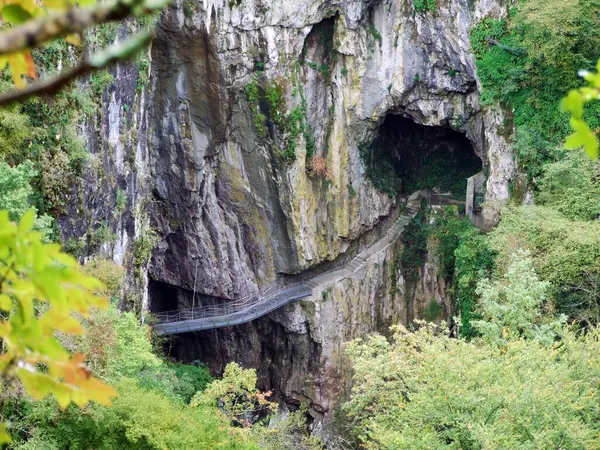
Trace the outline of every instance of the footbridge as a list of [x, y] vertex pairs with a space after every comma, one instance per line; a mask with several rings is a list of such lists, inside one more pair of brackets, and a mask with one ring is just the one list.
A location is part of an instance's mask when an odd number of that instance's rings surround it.
[[420, 207], [422, 199], [433, 206], [465, 204], [428, 191], [420, 191], [408, 198], [406, 210], [387, 231], [383, 237], [365, 249], [351, 260], [323, 273], [317, 274], [307, 281], [280, 286], [274, 285], [265, 291], [245, 298], [220, 305], [202, 306], [186, 309], [154, 313], [157, 323], [153, 328], [158, 334], [167, 335], [220, 328], [249, 322], [267, 314], [285, 305], [314, 295], [318, 297], [328, 286], [353, 275], [369, 264], [381, 252], [385, 250], [398, 239], [402, 231]]

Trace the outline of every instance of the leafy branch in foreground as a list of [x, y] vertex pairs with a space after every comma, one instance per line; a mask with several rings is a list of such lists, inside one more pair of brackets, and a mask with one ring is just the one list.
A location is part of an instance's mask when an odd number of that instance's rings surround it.
[[[17, 88], [24, 89], [27, 85], [26, 78], [37, 79], [36, 71], [30, 49], [57, 38], [66, 37], [68, 42], [78, 45], [81, 41], [80, 36], [85, 30], [94, 25], [123, 20], [129, 17], [139, 17], [161, 10], [170, 0], [120, 0], [109, 6], [101, 6], [81, 8], [70, 1], [42, 0], [43, 7], [29, 0], [10, 0], [0, 11], [3, 22], [14, 26], [0, 33], [0, 70], [9, 65], [12, 73], [13, 82]], [[128, 58], [148, 42], [149, 32], [145, 31], [130, 39], [126, 45], [108, 50], [83, 61], [70, 70], [54, 78], [40, 82], [21, 95], [9, 94], [2, 100], [5, 103], [46, 92], [52, 93], [73, 79], [88, 72], [105, 67], [114, 62]], [[79, 0], [79, 4], [89, 6], [94, 0]]]
[[[94, 278], [84, 275], [75, 259], [60, 251], [60, 245], [42, 243], [42, 233], [31, 231], [35, 215], [33, 209], [23, 216], [19, 224], [10, 222], [7, 211], [0, 211], [0, 337], [3, 344], [0, 356], [0, 376], [6, 381], [19, 380], [28, 394], [36, 401], [52, 394], [64, 410], [71, 402], [83, 408], [90, 400], [105, 405], [110, 405], [110, 398], [116, 395], [114, 389], [93, 377], [84, 363], [84, 356], [80, 354], [71, 355], [61, 344], [56, 336], [57, 332], [74, 335], [81, 334], [84, 330], [74, 313], [86, 318], [92, 308], [105, 308], [108, 301], [93, 294], [93, 290], [100, 288], [102, 284]], [[0, 442], [7, 442], [9, 438], [3, 425], [0, 431]]]
[[600, 72], [600, 59], [597, 65], [598, 72], [594, 73], [587, 71], [580, 71], [579, 73], [589, 85], [571, 90], [566, 97], [561, 100], [561, 109], [571, 114], [570, 123], [574, 133], [567, 137], [565, 144], [565, 148], [572, 149], [583, 147], [590, 158], [595, 159], [598, 157], [598, 148], [597, 131], [592, 131], [583, 118], [585, 105], [590, 102], [600, 100]]
[[134, 55], [150, 41], [151, 37], [148, 32], [141, 32], [125, 41], [121, 45], [104, 50], [83, 61], [76, 67], [56, 77], [34, 83], [24, 90], [17, 90], [4, 94], [0, 94], [0, 105], [4, 105], [27, 98], [34, 95], [47, 94], [52, 94], [57, 92], [69, 82], [78, 77], [95, 70], [104, 68], [115, 62], [127, 60]]

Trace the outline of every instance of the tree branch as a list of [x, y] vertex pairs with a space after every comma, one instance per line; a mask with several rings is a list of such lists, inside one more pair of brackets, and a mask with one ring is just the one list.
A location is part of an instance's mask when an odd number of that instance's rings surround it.
[[144, 0], [132, 0], [128, 1], [120, 0], [111, 6], [88, 9], [73, 8], [63, 13], [50, 15], [40, 19], [28, 21], [22, 25], [11, 29], [0, 34], [0, 55], [19, 51], [28, 48], [33, 48], [47, 41], [73, 33], [80, 33], [90, 26], [108, 22], [122, 20], [129, 16], [148, 14], [162, 8], [169, 1], [161, 0], [152, 2]]
[[494, 45], [497, 46], [503, 50], [518, 56], [522, 56], [526, 55], [527, 51], [525, 49], [521, 48], [512, 47], [502, 44], [493, 38], [487, 37], [486, 40], [490, 45]]
[[52, 94], [57, 92], [77, 77], [84, 75], [92, 71], [104, 68], [119, 61], [127, 60], [150, 41], [151, 36], [149, 32], [142, 32], [128, 39], [118, 46], [102, 51], [83, 61], [74, 68], [50, 79], [38, 81], [32, 84], [27, 88], [23, 90], [15, 90], [4, 94], [0, 94], [0, 106], [23, 100], [33, 95], [48, 94]]

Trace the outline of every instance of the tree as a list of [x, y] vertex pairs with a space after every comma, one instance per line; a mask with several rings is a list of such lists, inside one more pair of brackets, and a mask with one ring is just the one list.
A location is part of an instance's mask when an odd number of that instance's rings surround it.
[[542, 323], [542, 304], [547, 298], [550, 286], [549, 282], [539, 280], [534, 268], [533, 260], [527, 251], [520, 249], [511, 256], [511, 262], [503, 280], [491, 281], [485, 278], [478, 283], [477, 293], [480, 297], [479, 307], [480, 319], [472, 322], [473, 326], [486, 341], [496, 346], [505, 346], [508, 341], [523, 337], [529, 339], [536, 340], [549, 346], [557, 336], [557, 332], [567, 319], [563, 314], [558, 320], [553, 320]]
[[277, 408], [277, 404], [267, 400], [272, 392], [261, 393], [256, 387], [257, 378], [255, 369], [244, 369], [233, 361], [226, 366], [222, 379], [213, 381], [204, 391], [198, 393], [192, 398], [191, 405], [195, 406], [214, 407], [219, 406], [233, 423], [247, 427], [258, 420], [263, 418]]
[[600, 379], [600, 332], [596, 327], [583, 336], [567, 329], [560, 334], [561, 341], [551, 346], [540, 345], [537, 341], [519, 338], [508, 341], [505, 347], [499, 348], [477, 339], [468, 341], [449, 337], [447, 330], [419, 322], [417, 331], [411, 332], [402, 326], [393, 327], [394, 334], [390, 341], [382, 336], [376, 335], [349, 343], [348, 350], [354, 369], [352, 397], [343, 407], [356, 435], [366, 449], [441, 449], [544, 448], [585, 449], [598, 448], [599, 414], [597, 407], [597, 386]]
[[[19, 220], [26, 212], [32, 208], [32, 203], [33, 189], [30, 183], [36, 172], [31, 162], [26, 162], [17, 166], [12, 167], [0, 160], [0, 210], [6, 210], [11, 220]], [[48, 239], [52, 232], [53, 221], [52, 217], [45, 215], [35, 217], [34, 228], [43, 233], [45, 239]]]

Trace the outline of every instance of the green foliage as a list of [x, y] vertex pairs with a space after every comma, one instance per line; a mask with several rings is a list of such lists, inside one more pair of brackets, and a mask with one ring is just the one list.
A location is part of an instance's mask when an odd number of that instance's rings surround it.
[[260, 101], [265, 99], [269, 107], [269, 114], [272, 121], [281, 128], [285, 128], [288, 120], [286, 116], [287, 108], [284, 95], [284, 87], [282, 83], [272, 82], [267, 81], [263, 90], [259, 82], [259, 74], [255, 74], [250, 83], [246, 85], [244, 90], [250, 104], [252, 110], [254, 126], [260, 137], [267, 137], [267, 126], [266, 128], [267, 116], [261, 110]]
[[98, 294], [113, 300], [117, 299], [120, 295], [122, 285], [125, 274], [125, 269], [121, 266], [117, 264], [110, 259], [103, 257], [97, 256], [90, 259], [83, 268], [83, 271], [90, 276], [94, 276], [102, 282], [103, 288], [97, 292]]
[[190, 18], [192, 18], [196, 12], [197, 5], [195, 1], [193, 0], [188, 0], [184, 1], [182, 6], [185, 17]]
[[319, 67], [320, 73], [321, 73], [323, 77], [328, 78], [330, 77], [330, 69], [329, 64], [324, 63]]
[[134, 240], [133, 262], [136, 275], [139, 276], [141, 269], [147, 265], [151, 258], [154, 247], [160, 239], [158, 235], [153, 230], [145, 230]]
[[600, 217], [600, 187], [599, 166], [596, 161], [592, 161], [579, 151], [567, 152], [563, 159], [546, 165], [545, 172], [538, 185], [538, 191], [536, 197], [537, 203], [554, 208], [567, 218], [574, 220], [594, 220]]
[[523, 338], [534, 340], [548, 346], [557, 338], [557, 332], [565, 322], [566, 317], [562, 316], [557, 320], [542, 323], [542, 305], [546, 301], [550, 286], [547, 281], [540, 281], [534, 269], [533, 260], [528, 251], [518, 250], [511, 257], [511, 261], [503, 280], [491, 281], [483, 278], [478, 284], [477, 293], [480, 297], [479, 312], [482, 319], [472, 321], [472, 325], [487, 342], [497, 346], [505, 346], [508, 341]]
[[352, 184], [348, 184], [348, 190], [349, 196], [351, 199], [357, 196], [357, 193], [353, 185]]
[[348, 69], [344, 67], [344, 68], [341, 69], [341, 75], [345, 77], [348, 75], [349, 71]]
[[284, 127], [286, 118], [285, 115], [287, 111], [287, 107], [284, 95], [284, 87], [282, 83], [271, 82], [267, 82], [265, 86], [265, 96], [270, 108], [270, 115], [275, 124], [280, 127]]
[[[572, 90], [568, 94], [561, 102], [561, 109], [570, 113], [571, 116], [570, 123], [574, 133], [567, 137], [564, 146], [569, 149], [574, 149], [583, 147], [590, 158], [597, 159], [598, 155], [598, 141], [596, 136], [596, 132], [592, 131], [584, 119], [584, 108], [587, 103], [598, 100], [600, 93], [600, 73], [593, 73], [586, 71], [580, 73], [587, 82], [587, 86]], [[597, 70], [600, 71], [600, 60], [598, 60], [597, 66]]]
[[31, 207], [31, 199], [33, 192], [30, 182], [36, 173], [31, 162], [27, 162], [17, 166], [12, 167], [5, 163], [0, 161], [0, 209], [8, 211], [11, 220], [19, 220]]
[[371, 25], [369, 29], [369, 33], [373, 38], [376, 42], [378, 42], [381, 47], [382, 44], [382, 37], [381, 35], [375, 27], [374, 25]]
[[271, 393], [261, 393], [256, 387], [257, 378], [255, 369], [243, 369], [237, 363], [233, 362], [226, 366], [222, 379], [213, 381], [204, 391], [200, 392], [193, 397], [190, 404], [197, 407], [215, 407], [220, 404], [223, 410], [229, 417], [232, 422], [244, 426], [248, 426], [257, 420], [276, 410], [277, 404], [267, 400]]
[[454, 277], [456, 260], [455, 257], [455, 252], [461, 243], [462, 239], [475, 230], [469, 220], [463, 217], [459, 217], [455, 208], [448, 208], [435, 215], [434, 215], [430, 233], [430, 239], [432, 240], [434, 251], [438, 261], [438, 269], [440, 276], [451, 281]]
[[96, 72], [90, 76], [90, 81], [91, 87], [94, 93], [97, 97], [101, 97], [104, 92], [109, 89], [114, 82], [114, 76], [110, 71], [106, 70], [101, 70], [103, 71]]
[[530, 250], [537, 272], [542, 280], [550, 282], [554, 306], [560, 312], [567, 314], [572, 319], [587, 323], [594, 323], [600, 320], [600, 295], [597, 282], [600, 271], [600, 223], [596, 221], [590, 222], [569, 220], [554, 208], [547, 206], [522, 206], [509, 208], [504, 211], [499, 225], [489, 236], [489, 246], [498, 253], [496, 260], [498, 273], [503, 273], [508, 266], [511, 254], [519, 248]]
[[402, 190], [402, 181], [393, 166], [386, 158], [382, 157], [382, 153], [386, 150], [377, 142], [370, 146], [363, 145], [359, 147], [359, 153], [365, 169], [365, 177], [370, 180], [378, 191], [386, 193], [389, 197], [394, 197]]
[[127, 200], [126, 193], [123, 189], [118, 189], [115, 198], [115, 205], [114, 212], [115, 210], [115, 215], [118, 215], [124, 212], [127, 204]]
[[149, 58], [145, 57], [138, 57], [138, 76], [136, 88], [136, 92], [140, 92], [147, 86], [149, 82], [150, 62]]
[[422, 314], [424, 319], [428, 321], [433, 321], [440, 317], [444, 311], [444, 307], [438, 303], [435, 299], [431, 299], [427, 304], [427, 305], [423, 310]]
[[32, 129], [29, 116], [20, 112], [18, 105], [12, 105], [7, 107], [0, 109], [0, 154], [5, 161], [12, 162], [20, 161], [23, 155], [27, 155], [27, 145], [30, 141], [31, 137]]
[[21, 450], [86, 450], [91, 448], [101, 450], [125, 449], [138, 450], [187, 449], [244, 450], [257, 449], [248, 435], [247, 430], [230, 428], [223, 414], [215, 408], [193, 408], [172, 402], [169, 398], [159, 393], [141, 388], [131, 379], [124, 379], [116, 385], [119, 396], [111, 408], [95, 406], [87, 410], [85, 414], [77, 414], [70, 410], [63, 414], [51, 404], [30, 405], [31, 409], [25, 417], [25, 425], [31, 435], [30, 439], [15, 448]]
[[[544, 164], [555, 160], [554, 149], [559, 146], [568, 133], [569, 125], [567, 116], [559, 111], [559, 102], [569, 89], [581, 86], [574, 69], [593, 69], [597, 56], [596, 50], [600, 44], [600, 35], [594, 17], [597, 6], [594, 0], [544, 0], [540, 2], [521, 1], [512, 9], [508, 22], [485, 19], [471, 31], [471, 42], [475, 53], [478, 72], [483, 88], [482, 102], [500, 102], [513, 112], [518, 141], [517, 149], [520, 165], [528, 172], [531, 167], [530, 180], [543, 171]], [[592, 105], [583, 109], [574, 92], [563, 104], [563, 109], [576, 114], [575, 120], [579, 131], [566, 143], [570, 148], [587, 143], [595, 145], [588, 129], [600, 126], [600, 106]], [[498, 41], [500, 45], [490, 45], [488, 38]]]
[[429, 229], [426, 215], [424, 209], [421, 209], [411, 220], [405, 227], [400, 238], [403, 245], [402, 252], [400, 258], [400, 264], [403, 274], [407, 281], [416, 281], [419, 275], [419, 271], [424, 265], [427, 254], [427, 244]]
[[[83, 355], [70, 355], [56, 338], [57, 331], [68, 335], [78, 335], [83, 331], [80, 323], [72, 313], [88, 314], [92, 307], [104, 307], [106, 301], [92, 294], [92, 290], [100, 287], [100, 281], [82, 274], [75, 260], [60, 251], [60, 245], [42, 243], [40, 233], [31, 231], [35, 215], [33, 211], [26, 213], [17, 224], [10, 222], [7, 211], [0, 211], [0, 307], [4, 312], [0, 335], [3, 342], [0, 371], [5, 379], [17, 378], [29, 396], [36, 401], [52, 394], [63, 409], [73, 402], [81, 408], [91, 400], [108, 405], [115, 391], [89, 374], [83, 363]], [[6, 440], [6, 433], [2, 432], [1, 439]]]
[[415, 10], [419, 12], [431, 12], [435, 11], [436, 7], [436, 1], [434, 0], [413, 0], [413, 5]]
[[250, 103], [254, 104], [258, 102], [260, 98], [260, 92], [259, 75], [255, 74], [250, 82], [244, 87], [244, 91]]
[[596, 393], [600, 374], [600, 346], [599, 331], [594, 329], [584, 336], [567, 330], [562, 331], [560, 344], [547, 347], [531, 340], [520, 339], [510, 340], [502, 350], [478, 340], [468, 341], [451, 337], [434, 325], [423, 325], [414, 334], [401, 327], [395, 327], [391, 342], [377, 335], [350, 343], [348, 349], [354, 368], [352, 398], [343, 406], [355, 435], [366, 449], [410, 449], [556, 448], [580, 449], [597, 447], [597, 437], [600, 430]]
[[[488, 242], [487, 237], [474, 227], [470, 226], [459, 232], [458, 245], [454, 252], [455, 264], [454, 271], [455, 275], [454, 290], [455, 303], [460, 315], [460, 335], [466, 338], [473, 338], [476, 334], [472, 322], [478, 318], [476, 311], [478, 296], [476, 292], [478, 281], [490, 275], [495, 262], [495, 255]], [[447, 239], [452, 241], [451, 237]]]
[[476, 57], [481, 58], [485, 56], [490, 47], [489, 39], [493, 39], [498, 40], [506, 33], [506, 21], [492, 18], [484, 18], [471, 30], [470, 37], [471, 47]]
[[114, 244], [117, 240], [117, 236], [112, 232], [110, 226], [105, 222], [101, 222], [97, 227], [88, 229], [87, 238], [88, 244], [92, 249], [97, 249], [101, 246], [106, 243], [110, 244]]
[[[22, 164], [12, 167], [0, 160], [0, 210], [7, 210], [10, 220], [19, 220], [29, 210], [33, 207], [33, 197], [34, 193], [31, 183], [32, 179], [37, 175], [32, 163], [28, 161]], [[42, 233], [45, 240], [49, 239], [53, 233], [53, 219], [47, 215], [44, 215], [35, 217], [34, 228]]]
[[276, 416], [270, 419], [270, 427], [253, 427], [251, 431], [252, 436], [256, 439], [261, 448], [271, 450], [289, 450], [293, 449], [314, 450], [323, 450], [324, 446], [318, 437], [308, 434], [307, 413], [306, 407], [302, 407], [298, 410], [284, 415]]

